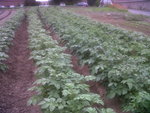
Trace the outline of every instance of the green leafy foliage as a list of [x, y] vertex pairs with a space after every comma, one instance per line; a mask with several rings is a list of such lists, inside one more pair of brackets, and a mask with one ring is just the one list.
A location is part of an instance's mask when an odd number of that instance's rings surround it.
[[7, 68], [7, 66], [4, 62], [8, 57], [7, 53], [10, 45], [11, 45], [11, 41], [12, 41], [14, 36], [15, 30], [20, 24], [22, 19], [23, 19], [24, 15], [24, 12], [22, 10], [18, 10], [20, 11], [17, 11], [15, 15], [9, 20], [6, 22], [4, 26], [0, 27], [0, 70], [5, 71]]
[[91, 107], [95, 104], [99, 104], [103, 105], [104, 104], [99, 95], [91, 93], [90, 94], [89, 87], [86, 83], [88, 81], [94, 80], [96, 78], [93, 76], [87, 76], [85, 77], [81, 75], [74, 72], [71, 68], [71, 60], [70, 55], [63, 53], [66, 48], [58, 46], [58, 43], [49, 36], [44, 29], [41, 22], [36, 14], [36, 10], [32, 9], [28, 12], [28, 17], [29, 25], [28, 30], [30, 38], [30, 48], [32, 51], [31, 56], [34, 60], [38, 68], [35, 73], [37, 77], [38, 78], [34, 84], [34, 87], [30, 88], [31, 91], [35, 91], [38, 93], [30, 99], [28, 103], [29, 105], [31, 104], [35, 105], [36, 104], [40, 105], [43, 113], [99, 113], [98, 108], [94, 107]]
[[140, 113], [149, 113], [150, 111], [149, 106], [150, 108], [150, 94], [147, 92], [144, 91], [140, 92], [134, 95], [129, 98], [129, 99], [133, 100], [129, 103], [129, 105], [124, 107], [125, 111], [130, 111]]
[[[80, 62], [82, 64], [89, 64], [92, 74], [96, 76], [97, 81], [105, 81], [105, 83], [108, 87], [108, 96], [111, 98], [118, 96], [123, 98], [127, 109], [129, 106], [131, 111], [139, 113], [139, 109], [135, 108], [128, 103], [135, 102], [136, 106], [141, 106], [142, 112], [148, 113], [149, 104], [143, 106], [142, 104], [143, 102], [142, 99], [137, 102], [136, 100], [143, 91], [150, 95], [150, 90], [149, 86], [150, 76], [150, 37], [144, 35], [136, 32], [132, 32], [119, 28], [117, 28], [111, 25], [104, 24], [97, 22], [89, 20], [88, 19], [69, 12], [58, 8], [44, 8], [39, 10], [42, 16], [43, 22], [52, 26], [54, 29], [60, 36], [64, 42], [68, 42], [67, 45], [75, 54], [79, 56]], [[149, 103], [150, 101], [145, 98], [144, 103]]]

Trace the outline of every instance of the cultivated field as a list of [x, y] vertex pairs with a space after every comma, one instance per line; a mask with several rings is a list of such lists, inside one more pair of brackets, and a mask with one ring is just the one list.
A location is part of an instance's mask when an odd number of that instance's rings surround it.
[[[150, 113], [150, 50], [150, 32], [149, 17], [129, 14], [126, 10], [120, 10], [113, 8], [104, 8], [100, 9], [96, 8], [86, 8], [66, 7], [68, 8], [52, 7], [47, 8], [41, 7], [34, 7], [36, 8], [17, 9], [14, 11], [8, 10], [0, 11], [0, 18], [3, 22], [0, 28], [0, 113]], [[133, 31], [139, 31], [144, 33], [135, 32]], [[129, 29], [129, 31], [124, 29], [121, 28]]]

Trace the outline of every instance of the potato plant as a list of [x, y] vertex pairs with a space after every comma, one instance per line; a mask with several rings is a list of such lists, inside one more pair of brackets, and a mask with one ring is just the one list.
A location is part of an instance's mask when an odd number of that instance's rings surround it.
[[58, 8], [42, 8], [44, 9], [39, 9], [42, 19], [45, 24], [48, 24], [53, 27], [55, 31], [59, 34], [63, 41], [68, 41], [67, 46], [70, 47], [73, 52], [77, 54], [80, 59], [81, 64], [89, 64], [92, 74], [96, 76], [97, 81], [104, 81], [108, 89], [108, 96], [111, 98], [116, 97], [114, 96], [121, 97], [124, 101], [124, 107], [123, 105], [125, 111], [132, 111], [138, 113], [149, 113], [150, 101], [150, 90], [150, 37], [144, 35], [140, 33], [128, 31], [120, 28], [117, 28], [111, 25], [104, 24], [94, 21], [88, 19], [69, 12]]
[[40, 105], [43, 113], [113, 113], [115, 112], [111, 109], [104, 109], [106, 108], [98, 109], [97, 107], [93, 107], [94, 104], [99, 104], [104, 105], [103, 101], [101, 100], [99, 95], [92, 93], [90, 93], [89, 88], [89, 86], [85, 83], [88, 81], [94, 80], [96, 78], [93, 76], [83, 76], [77, 73], [76, 73], [72, 70], [71, 59], [69, 54], [65, 54], [64, 51], [67, 48], [58, 46], [58, 43], [49, 36], [46, 32], [34, 9], [31, 9], [28, 13], [28, 19], [29, 23], [28, 30], [30, 38], [30, 49], [32, 50], [31, 57], [35, 62], [38, 68], [35, 73], [36, 77], [38, 78], [34, 84], [34, 86], [29, 90], [35, 91], [38, 93], [30, 99], [28, 103], [29, 105], [32, 104], [36, 104]]
[[20, 25], [21, 21], [24, 17], [24, 11], [20, 10], [18, 11], [17, 11], [15, 15], [9, 20], [1, 27], [0, 28], [0, 70], [5, 71], [7, 68], [7, 66], [4, 62], [8, 57], [7, 53], [12, 40], [13, 40], [16, 28]]

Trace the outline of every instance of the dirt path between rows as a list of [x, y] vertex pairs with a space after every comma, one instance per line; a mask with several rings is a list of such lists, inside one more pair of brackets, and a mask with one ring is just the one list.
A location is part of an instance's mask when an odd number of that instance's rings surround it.
[[0, 72], [0, 113], [40, 113], [39, 107], [27, 106], [27, 102], [30, 97], [31, 97], [32, 93], [26, 90], [31, 87], [33, 82], [35, 81], [34, 74], [35, 67], [32, 60], [29, 60], [30, 55], [30, 51], [28, 48], [28, 37], [27, 26], [27, 22], [24, 20], [20, 27], [17, 30], [15, 34], [15, 37], [13, 41], [13, 45], [10, 48], [9, 53], [8, 51], [9, 58], [7, 61], [9, 68], [6, 73], [4, 73]]

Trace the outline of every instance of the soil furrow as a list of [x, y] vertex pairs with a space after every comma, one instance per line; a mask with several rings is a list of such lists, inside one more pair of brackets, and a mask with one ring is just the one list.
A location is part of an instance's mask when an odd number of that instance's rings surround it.
[[36, 105], [35, 107], [31, 106], [27, 106], [27, 102], [30, 97], [31, 97], [33, 93], [28, 91], [28, 88], [30, 88], [35, 80], [34, 75], [35, 66], [34, 65], [33, 60], [29, 60], [30, 55], [30, 51], [28, 48], [28, 40], [27, 23], [26, 19], [25, 19], [20, 26], [16, 31], [14, 39], [12, 43], [14, 44], [10, 47], [8, 54], [9, 55], [9, 59], [7, 61], [7, 62], [9, 69], [4, 73], [0, 72], [0, 113], [40, 113], [40, 111], [38, 107]]

